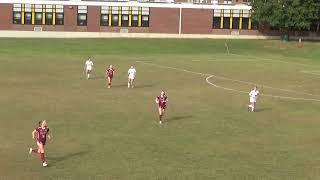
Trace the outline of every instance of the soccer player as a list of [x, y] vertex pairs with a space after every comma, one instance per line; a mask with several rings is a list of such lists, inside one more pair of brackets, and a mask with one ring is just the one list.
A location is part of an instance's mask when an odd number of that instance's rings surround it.
[[51, 138], [49, 134], [49, 129], [47, 125], [46, 120], [42, 120], [38, 122], [38, 127], [32, 131], [32, 138], [35, 139], [35, 135], [37, 139], [36, 144], [37, 142], [37, 148], [30, 148], [29, 153], [30, 155], [32, 152], [35, 153], [40, 154], [40, 158], [43, 164], [41, 164], [45, 167], [48, 166], [47, 161], [46, 163], [45, 152], [45, 148], [46, 140], [47, 136], [49, 139]]
[[88, 80], [90, 77], [91, 72], [93, 68], [93, 64], [94, 66], [93, 62], [89, 56], [88, 60], [86, 60], [85, 65], [85, 70], [87, 77]]
[[136, 70], [132, 65], [128, 71], [128, 88], [131, 88], [129, 87], [133, 88], [134, 86], [134, 82], [136, 74]]
[[258, 90], [258, 88], [256, 85], [252, 91], [251, 90], [249, 94], [250, 98], [249, 101], [250, 99], [250, 104], [248, 106], [248, 110], [254, 112], [255, 108], [256, 110], [256, 105], [257, 99], [260, 93]]
[[159, 123], [162, 124], [163, 122], [162, 118], [164, 115], [168, 100], [168, 99], [164, 91], [162, 90], [159, 97], [158, 95], [155, 100], [155, 101], [158, 105], [159, 117], [159, 121], [160, 119]]
[[114, 69], [112, 65], [110, 65], [109, 68], [107, 68], [105, 72], [106, 76], [106, 77], [108, 80], [108, 88], [111, 88], [111, 85], [114, 74], [115, 69]]

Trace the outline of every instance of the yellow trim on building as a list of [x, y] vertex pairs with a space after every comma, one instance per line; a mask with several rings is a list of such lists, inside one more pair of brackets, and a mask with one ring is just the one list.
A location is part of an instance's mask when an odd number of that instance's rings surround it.
[[25, 17], [24, 19], [25, 15], [25, 6], [23, 3], [21, 6], [21, 24], [25, 24]]
[[31, 5], [32, 19], [32, 25], [36, 24], [35, 23], [35, 5], [33, 4]]
[[109, 15], [108, 22], [108, 26], [111, 26], [112, 20], [112, 6], [109, 6]]
[[230, 10], [230, 23], [229, 26], [231, 30], [233, 27], [233, 10]]
[[138, 27], [141, 27], [142, 11], [142, 7], [139, 7], [138, 15], [139, 13], [138, 18]]
[[45, 23], [46, 19], [46, 15], [45, 17], [46, 9], [46, 5], [42, 5], [42, 24], [45, 25], [46, 21]]
[[239, 25], [239, 30], [243, 29], [242, 28], [243, 14], [243, 10], [240, 10], [240, 14]]
[[118, 26], [121, 27], [122, 19], [122, 7], [118, 7]]
[[52, 25], [55, 25], [56, 23], [56, 5], [53, 5], [52, 8]]
[[224, 11], [222, 8], [220, 13], [222, 14], [220, 14], [221, 18], [220, 25], [220, 29], [223, 29], [224, 19]]
[[252, 27], [252, 12], [250, 9], [249, 13], [249, 17], [248, 28], [250, 30]]
[[132, 18], [132, 7], [129, 7], [129, 20], [128, 18], [129, 22], [128, 26], [131, 27], [132, 23], [131, 24]]

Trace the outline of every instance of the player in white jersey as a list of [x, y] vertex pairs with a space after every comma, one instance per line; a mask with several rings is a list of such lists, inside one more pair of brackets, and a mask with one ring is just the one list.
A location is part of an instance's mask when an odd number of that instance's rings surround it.
[[85, 65], [85, 70], [87, 77], [88, 80], [90, 78], [90, 74], [93, 68], [94, 63], [93, 62], [89, 56], [88, 60], [86, 60]]
[[250, 91], [249, 95], [250, 99], [248, 100], [250, 100], [250, 104], [248, 106], [248, 110], [254, 112], [255, 108], [256, 110], [256, 105], [257, 99], [260, 93], [258, 90], [258, 88], [256, 85], [252, 91]]
[[129, 87], [133, 88], [134, 86], [134, 82], [136, 74], [136, 70], [132, 65], [128, 71], [128, 88], [131, 88]]

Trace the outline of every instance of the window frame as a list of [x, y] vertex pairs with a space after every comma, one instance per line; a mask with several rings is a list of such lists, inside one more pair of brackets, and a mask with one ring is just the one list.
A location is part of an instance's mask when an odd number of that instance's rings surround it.
[[[20, 11], [13, 11], [13, 16], [12, 21], [13, 19], [12, 23], [15, 24], [21, 24], [22, 22], [22, 12]], [[15, 18], [15, 14], [18, 14], [16, 13], [20, 14], [20, 18], [18, 19]]]
[[[141, 18], [141, 27], [149, 27], [150, 17], [149, 15], [142, 15]], [[147, 21], [143, 20], [144, 17], [147, 17], [149, 19]]]
[[[87, 13], [78, 13], [77, 16], [77, 26], [87, 26], [87, 21], [88, 17], [87, 19]], [[85, 19], [84, 20], [80, 19], [81, 16], [85, 16]]]
[[[64, 25], [64, 13], [56, 13], [55, 16], [55, 25]], [[58, 18], [58, 15], [62, 15], [62, 18]]]

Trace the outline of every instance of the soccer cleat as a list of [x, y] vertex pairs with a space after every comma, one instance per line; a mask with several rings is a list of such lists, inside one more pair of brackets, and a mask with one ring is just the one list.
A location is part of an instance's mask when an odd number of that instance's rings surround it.
[[47, 167], [49, 165], [45, 162], [43, 162], [43, 167]]
[[159, 124], [162, 124], [162, 121], [159, 121]]
[[31, 147], [29, 150], [29, 154], [31, 154], [33, 150]]

